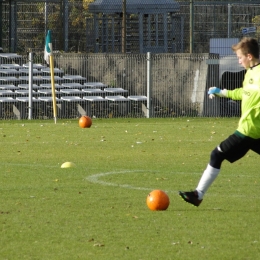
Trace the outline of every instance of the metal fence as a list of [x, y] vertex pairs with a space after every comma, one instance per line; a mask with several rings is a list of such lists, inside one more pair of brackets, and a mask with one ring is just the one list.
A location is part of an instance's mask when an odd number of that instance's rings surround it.
[[[54, 55], [55, 69], [55, 84], [58, 112], [58, 118], [77, 118], [86, 114], [92, 117], [103, 118], [126, 117], [176, 117], [185, 116], [190, 117], [213, 116], [238, 116], [240, 112], [238, 102], [217, 98], [213, 100], [208, 100], [207, 89], [214, 85], [229, 89], [233, 89], [242, 83], [244, 70], [238, 66], [236, 57], [232, 56], [222, 57], [217, 54], [154, 54], [150, 53], [144, 54], [76, 54], [60, 53]], [[27, 119], [30, 111], [32, 112], [32, 119], [44, 119], [53, 118], [53, 104], [52, 99], [50, 69], [46, 66], [42, 54], [34, 55], [32, 84], [32, 107], [29, 107], [29, 80], [28, 55], [23, 56], [1, 53], [0, 82], [0, 119]]]
[[[240, 38], [246, 33], [259, 39], [260, 11], [260, 1], [211, 1], [207, 2], [162, 0], [159, 5], [155, 0], [134, 1], [139, 6], [135, 7], [131, 4], [133, 0], [126, 0], [125, 19], [124, 23], [122, 0], [91, 1], [51, 0], [46, 1], [38, 0], [28, 1], [0, 1], [1, 18], [0, 35], [0, 44], [5, 52], [16, 52], [21, 53], [42, 51], [47, 30], [53, 30], [53, 50], [69, 52], [106, 52], [118, 53], [122, 52], [122, 45], [125, 39], [127, 53], [144, 53], [148, 52], [159, 53], [210, 53], [210, 38]], [[92, 5], [96, 3], [102, 3], [97, 7]], [[246, 30], [246, 28], [255, 28], [252, 30]]]
[[[245, 35], [253, 36], [259, 40], [260, 8], [260, 1], [238, 2], [215, 1], [205, 2], [164, 0], [159, 4], [154, 0], [140, 1], [134, 6], [132, 0], [126, 0], [125, 14], [121, 0], [92, 1], [52, 0], [45, 1], [39, 0], [29, 1], [0, 1], [0, 45], [5, 53], [18, 53], [19, 55], [10, 55], [0, 54], [0, 119], [27, 119], [31, 110], [33, 119], [53, 118], [53, 107], [51, 93], [50, 71], [43, 59], [46, 32], [51, 28], [53, 45], [55, 53], [55, 82], [58, 111], [58, 118], [77, 118], [84, 114], [99, 118], [126, 117], [234, 116], [240, 115], [239, 102], [223, 99], [209, 100], [206, 93], [210, 86], [217, 85], [223, 88], [232, 89], [241, 85], [245, 71], [238, 67], [236, 57], [232, 56], [230, 45]], [[28, 52], [34, 52], [33, 89], [33, 106], [29, 108], [29, 85]], [[122, 53], [124, 43], [126, 53]], [[104, 3], [96, 7], [95, 3]]]

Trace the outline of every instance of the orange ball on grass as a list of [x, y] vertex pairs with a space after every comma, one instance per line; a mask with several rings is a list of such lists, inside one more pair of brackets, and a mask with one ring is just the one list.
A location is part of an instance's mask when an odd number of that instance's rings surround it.
[[168, 207], [170, 203], [169, 197], [168, 196], [164, 191], [160, 190], [154, 190], [148, 194], [146, 201], [147, 205], [149, 209], [154, 211], [157, 210], [166, 210]]
[[82, 116], [79, 120], [79, 126], [82, 128], [90, 128], [92, 124], [92, 119], [88, 116]]

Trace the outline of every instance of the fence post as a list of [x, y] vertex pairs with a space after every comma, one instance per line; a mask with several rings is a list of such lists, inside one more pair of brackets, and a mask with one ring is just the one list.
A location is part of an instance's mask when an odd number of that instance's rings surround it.
[[123, 14], [122, 21], [122, 53], [126, 53], [126, 0], [123, 0], [122, 3], [122, 16]]
[[228, 38], [232, 37], [231, 36], [232, 26], [232, 19], [231, 16], [232, 18], [232, 14], [231, 11], [232, 13], [232, 8], [231, 4], [228, 4]]
[[151, 105], [151, 90], [152, 86], [151, 77], [151, 54], [149, 51], [147, 54], [147, 118], [150, 118], [152, 113], [150, 112], [152, 112]]
[[9, 48], [10, 52], [16, 52], [17, 44], [17, 16], [16, 18], [17, 12], [17, 2], [15, 1], [10, 1], [9, 8], [9, 44]]
[[64, 50], [66, 52], [68, 52], [68, 46], [69, 38], [68, 40], [69, 23], [69, 17], [68, 19], [69, 15], [69, 5], [68, 0], [64, 0], [63, 3], [64, 3], [63, 12], [64, 13], [63, 16], [63, 25], [64, 23], [63, 28]]
[[28, 88], [29, 93], [28, 110], [28, 119], [31, 120], [32, 118], [32, 111], [33, 107], [32, 98], [33, 80], [33, 53], [29, 53], [29, 84]]
[[193, 35], [194, 31], [194, 5], [193, 0], [190, 0], [190, 53], [193, 53], [194, 43], [194, 33]]

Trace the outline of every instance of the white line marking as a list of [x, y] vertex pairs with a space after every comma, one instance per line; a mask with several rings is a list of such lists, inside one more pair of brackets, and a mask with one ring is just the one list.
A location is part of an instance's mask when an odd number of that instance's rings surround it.
[[[45, 164], [38, 164], [30, 163], [32, 164], [24, 163], [14, 163], [0, 162], [0, 165], [9, 166], [7, 165], [14, 166], [18, 166], [33, 167], [42, 167], [46, 168], [44, 167], [51, 168], [57, 168], [57, 166], [53, 166]], [[58, 165], [59, 168], [61, 166], [59, 165]]]
[[[138, 190], [152, 191], [153, 190], [158, 189], [158, 186], [157, 188], [153, 188], [137, 187], [127, 184], [118, 184], [110, 182], [108, 182], [100, 180], [100, 178], [110, 175], [121, 174], [125, 174], [143, 172], [149, 172], [158, 173], [160, 172], [156, 171], [136, 170], [126, 170], [122, 171], [117, 171], [102, 173], [95, 174], [87, 177], [86, 180], [87, 180], [92, 183], [99, 184], [105, 186], [110, 186], [124, 188]], [[234, 195], [228, 194], [230, 195], [224, 194], [218, 194], [220, 193], [215, 194], [209, 193], [211, 194], [207, 194], [207, 196], [229, 197], [240, 198], [248, 197], [248, 194], [247, 196], [242, 194], [232, 194]], [[194, 174], [198, 175], [202, 173], [190, 173], [178, 172], [174, 172], [174, 174]], [[176, 193], [179, 191], [177, 190], [164, 190], [165, 192], [170, 193]], [[239, 176], [242, 177], [242, 175]]]
[[123, 171], [117, 171], [102, 173], [92, 175], [86, 178], [86, 179], [92, 183], [94, 183], [106, 186], [111, 186], [123, 188], [139, 190], [145, 190], [150, 191], [155, 189], [153, 188], [136, 187], [128, 184], [118, 184], [110, 182], [103, 181], [98, 178], [100, 178], [108, 175], [123, 174], [133, 173], [144, 172], [150, 172], [152, 171], [136, 170], [125, 170]]

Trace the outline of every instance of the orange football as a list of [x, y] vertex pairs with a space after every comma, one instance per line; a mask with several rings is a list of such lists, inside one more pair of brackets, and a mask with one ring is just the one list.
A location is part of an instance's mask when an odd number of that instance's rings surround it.
[[147, 205], [150, 210], [166, 210], [168, 207], [170, 203], [170, 201], [168, 196], [164, 191], [160, 190], [154, 190], [148, 194], [146, 201]]
[[88, 116], [82, 116], [79, 120], [79, 126], [82, 128], [90, 128], [92, 124], [92, 119]]

